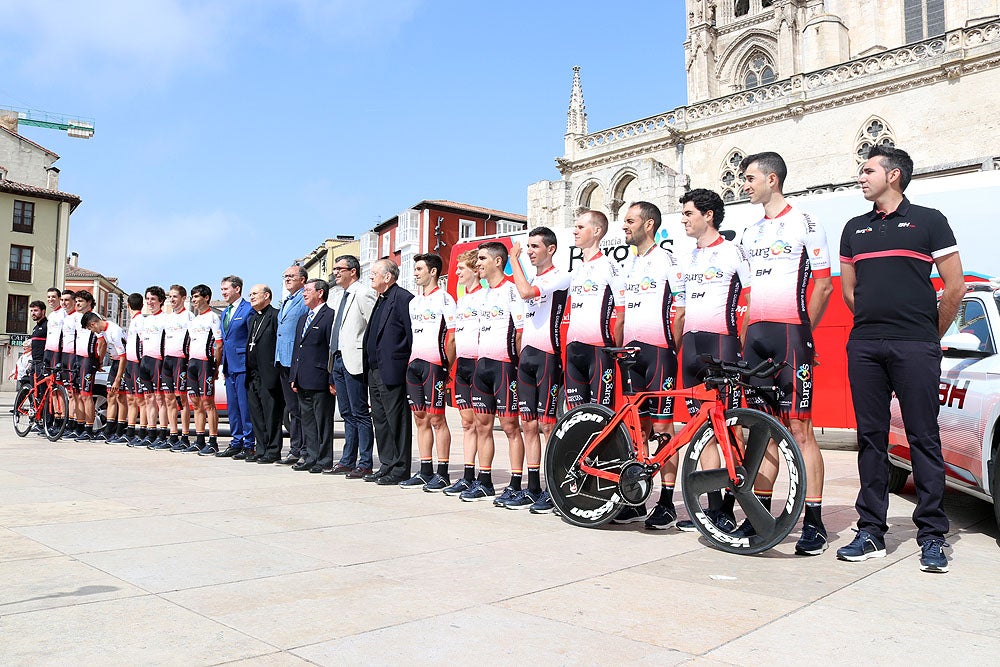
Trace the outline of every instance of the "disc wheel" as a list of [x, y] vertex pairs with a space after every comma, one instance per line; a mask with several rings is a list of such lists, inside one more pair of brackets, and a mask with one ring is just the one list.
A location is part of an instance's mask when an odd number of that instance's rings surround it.
[[69, 396], [65, 387], [61, 385], [55, 385], [42, 409], [43, 421], [46, 436], [49, 440], [54, 442], [58, 440], [64, 432], [68, 422]]
[[[732, 485], [726, 468], [704, 468], [705, 462], [713, 459], [710, 447], [719, 451], [714, 459], [724, 461], [710, 423], [696, 433], [684, 456], [682, 468], [683, 497], [689, 516], [699, 531], [714, 548], [737, 554], [754, 554], [768, 550], [785, 539], [797, 523], [805, 502], [806, 490], [806, 477], [804, 461], [798, 446], [787, 429], [773, 417], [757, 410], [733, 409], [725, 412], [727, 428], [734, 446], [734, 458], [740, 482], [733, 491], [738, 506], [756, 535], [738, 536], [719, 529], [707, 513], [709, 492], [723, 492]], [[769, 511], [754, 493], [754, 483], [766, 458], [778, 467]], [[737, 524], [741, 518], [737, 512]]]
[[12, 418], [14, 430], [18, 436], [24, 437], [30, 432], [32, 425], [35, 421], [37, 411], [34, 396], [29, 388], [23, 387], [17, 394], [15, 398]]
[[[546, 484], [554, 505], [567, 523], [583, 527], [597, 527], [610, 521], [625, 504], [619, 494], [617, 481], [607, 480], [583, 473], [580, 469], [580, 457], [587, 447], [613, 418], [614, 413], [606, 407], [595, 404], [585, 404], [568, 411], [555, 425], [546, 448], [545, 465]], [[588, 456], [591, 466], [617, 474], [633, 459], [633, 448], [624, 425], [619, 424]]]

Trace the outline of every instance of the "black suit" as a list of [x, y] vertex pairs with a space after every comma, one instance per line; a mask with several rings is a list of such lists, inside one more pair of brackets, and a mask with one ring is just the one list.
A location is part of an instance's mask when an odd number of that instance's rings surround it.
[[311, 311], [307, 311], [300, 318], [297, 324], [290, 378], [292, 384], [297, 390], [301, 421], [305, 463], [310, 466], [318, 465], [326, 469], [332, 468], [332, 448], [335, 399], [328, 389], [334, 382], [329, 366], [330, 352], [329, 348], [335, 312], [324, 304], [319, 307], [308, 329], [304, 331], [305, 324]]
[[248, 341], [246, 355], [248, 400], [256, 444], [256, 454], [260, 457], [275, 459], [280, 457], [282, 446], [282, 416], [284, 408], [284, 399], [280, 384], [279, 374], [274, 362], [277, 330], [277, 310], [269, 305], [263, 311], [252, 316], [248, 328]]
[[405, 376], [412, 345], [412, 333], [408, 306], [413, 297], [411, 293], [394, 283], [378, 298], [364, 336], [364, 367], [368, 379], [372, 414], [380, 464], [380, 473], [402, 479], [410, 477], [412, 448], [412, 428], [406, 392]]

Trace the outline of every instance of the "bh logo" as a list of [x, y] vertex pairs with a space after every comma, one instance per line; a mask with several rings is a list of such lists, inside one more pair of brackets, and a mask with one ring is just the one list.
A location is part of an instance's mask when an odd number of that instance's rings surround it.
[[777, 255], [786, 254], [791, 251], [791, 245], [781, 240], [777, 240], [771, 245], [770, 250], [772, 255]]
[[805, 382], [809, 382], [811, 378], [811, 370], [809, 364], [803, 364], [798, 367], [796, 372], [796, 376], [800, 381]]
[[613, 370], [608, 369], [603, 372], [602, 380], [605, 384], [610, 386], [613, 381], [613, 374], [614, 376]]

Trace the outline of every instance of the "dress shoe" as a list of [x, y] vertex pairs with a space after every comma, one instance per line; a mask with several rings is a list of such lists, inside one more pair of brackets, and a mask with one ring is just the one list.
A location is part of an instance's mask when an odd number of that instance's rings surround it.
[[261, 457], [258, 456], [254, 450], [250, 450], [250, 453], [246, 456], [244, 460], [248, 463], [254, 463], [258, 461]]
[[331, 469], [326, 472], [326, 474], [336, 475], [343, 474], [347, 474], [353, 470], [353, 466], [345, 466], [338, 463]]
[[386, 486], [391, 485], [397, 485], [405, 479], [401, 476], [389, 474], [385, 474], [378, 478], [375, 483], [378, 485]]
[[292, 470], [301, 471], [310, 470], [315, 464], [310, 462], [302, 461], [292, 466]]
[[309, 472], [313, 474], [321, 474], [327, 471], [322, 465], [317, 464], [310, 467]]
[[363, 479], [372, 472], [370, 468], [362, 468], [358, 467], [349, 472], [345, 477], [348, 479]]
[[230, 446], [225, 450], [216, 454], [217, 457], [234, 457], [238, 454], [240, 454], [243, 452], [243, 448], [235, 446]]
[[252, 450], [245, 449], [241, 449], [241, 450], [233, 455], [233, 460], [245, 460], [252, 452]]
[[261, 464], [272, 464], [280, 462], [280, 457], [274, 456], [264, 456], [256, 458], [256, 463]]
[[363, 479], [367, 482], [376, 482], [380, 478], [386, 475], [389, 471], [385, 469], [380, 469], [365, 475]]
[[281, 465], [293, 465], [299, 463], [299, 457], [297, 456], [290, 455], [283, 459], [277, 461], [275, 462]]

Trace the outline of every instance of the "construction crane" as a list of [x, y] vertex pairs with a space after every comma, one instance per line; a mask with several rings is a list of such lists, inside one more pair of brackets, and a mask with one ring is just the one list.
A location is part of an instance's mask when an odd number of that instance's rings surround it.
[[13, 124], [15, 131], [18, 124], [66, 131], [69, 137], [87, 139], [91, 138], [94, 134], [94, 123], [93, 119], [82, 118], [30, 109], [18, 108], [12, 108], [4, 109], [0, 108], [0, 123]]

